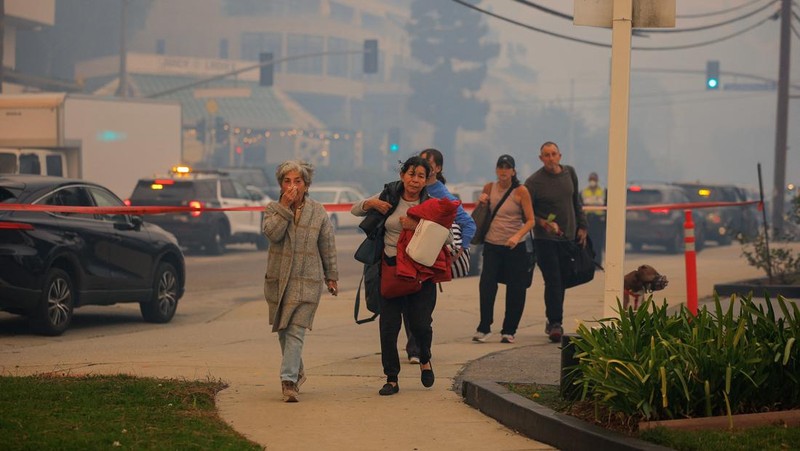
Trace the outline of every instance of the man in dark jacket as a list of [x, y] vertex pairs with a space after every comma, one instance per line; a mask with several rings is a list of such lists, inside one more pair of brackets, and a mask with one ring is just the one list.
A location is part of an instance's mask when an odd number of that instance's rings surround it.
[[575, 169], [570, 166], [560, 164], [561, 156], [558, 146], [552, 142], [545, 142], [540, 149], [540, 156], [543, 166], [525, 181], [525, 186], [529, 191], [534, 209], [535, 225], [533, 230], [537, 261], [545, 283], [545, 303], [547, 320], [545, 331], [552, 342], [560, 342], [563, 331], [563, 305], [565, 289], [562, 277], [562, 247], [565, 240], [577, 239], [581, 246], [586, 246], [587, 225], [582, 206]]

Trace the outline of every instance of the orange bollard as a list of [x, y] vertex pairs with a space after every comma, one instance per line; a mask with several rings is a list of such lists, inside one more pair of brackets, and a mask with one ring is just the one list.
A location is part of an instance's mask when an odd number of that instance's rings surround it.
[[692, 314], [696, 316], [698, 306], [697, 283], [697, 276], [696, 259], [694, 225], [691, 210], [687, 209], [685, 211], [685, 222], [684, 226], [685, 232], [685, 266], [686, 278], [687, 300], [687, 307]]

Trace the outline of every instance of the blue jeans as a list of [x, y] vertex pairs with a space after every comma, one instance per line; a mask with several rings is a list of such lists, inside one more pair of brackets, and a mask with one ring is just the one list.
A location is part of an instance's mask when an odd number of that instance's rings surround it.
[[306, 328], [291, 324], [286, 328], [278, 331], [278, 336], [281, 348], [282, 356], [280, 375], [282, 381], [298, 382], [299, 374], [304, 372], [302, 357], [302, 353], [304, 342], [304, 336], [306, 332]]

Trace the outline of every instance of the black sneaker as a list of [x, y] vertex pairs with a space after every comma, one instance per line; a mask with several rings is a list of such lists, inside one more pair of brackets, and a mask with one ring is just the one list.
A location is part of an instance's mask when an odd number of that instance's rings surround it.
[[563, 329], [561, 323], [554, 323], [551, 325], [548, 324], [549, 330], [548, 335], [551, 342], [556, 343], [560, 342], [563, 334]]
[[428, 388], [434, 385], [435, 378], [434, 373], [432, 368], [432, 364], [430, 364], [430, 369], [421, 369], [421, 381], [424, 387]]
[[393, 386], [392, 384], [387, 382], [379, 391], [379, 395], [384, 396], [389, 396], [395, 394], [399, 392], [399, 385], [395, 383]]

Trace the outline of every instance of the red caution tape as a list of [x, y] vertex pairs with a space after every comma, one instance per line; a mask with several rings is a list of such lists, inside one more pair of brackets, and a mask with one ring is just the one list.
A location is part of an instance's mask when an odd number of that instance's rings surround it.
[[[25, 211], [63, 213], [106, 214], [122, 214], [145, 215], [190, 212], [255, 211], [263, 211], [265, 207], [261, 206], [226, 207], [153, 206], [86, 207], [76, 206], [63, 206], [31, 204], [0, 204], [0, 211]], [[626, 210], [648, 210], [657, 209], [664, 210], [746, 206], [747, 205], [757, 205], [762, 208], [760, 201], [745, 201], [741, 202], [701, 202], [628, 206]], [[333, 212], [351, 211], [353, 203], [344, 203], [342, 204], [324, 204], [326, 211]], [[585, 211], [606, 210], [606, 206], [584, 206]], [[476, 203], [463, 203], [463, 209], [470, 210], [475, 209]]]

